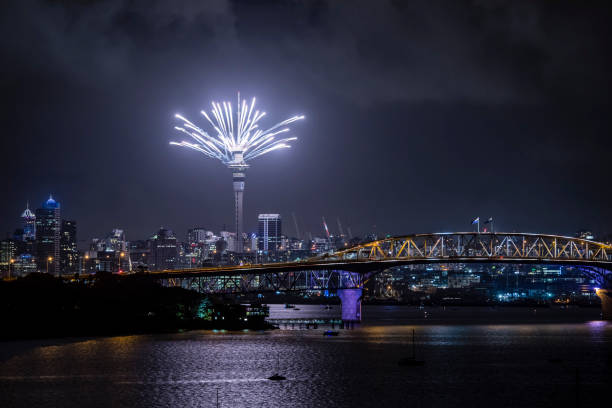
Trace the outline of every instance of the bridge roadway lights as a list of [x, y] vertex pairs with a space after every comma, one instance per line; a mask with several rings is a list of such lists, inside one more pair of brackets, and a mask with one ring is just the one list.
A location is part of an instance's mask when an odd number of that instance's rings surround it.
[[[597, 296], [601, 299], [602, 315], [603, 320], [612, 320], [612, 290], [604, 289], [597, 289], [596, 292]], [[344, 317], [344, 311], [343, 314]]]
[[337, 294], [341, 301], [342, 320], [345, 322], [361, 322], [361, 301], [363, 289], [359, 288], [354, 289], [338, 289]]

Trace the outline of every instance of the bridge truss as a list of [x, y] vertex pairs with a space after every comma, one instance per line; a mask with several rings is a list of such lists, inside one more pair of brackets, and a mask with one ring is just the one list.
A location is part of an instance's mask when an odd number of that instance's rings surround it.
[[300, 270], [298, 271], [279, 271], [260, 274], [220, 275], [208, 275], [196, 274], [192, 276], [184, 275], [177, 277], [170, 277], [162, 281], [168, 286], [179, 286], [184, 288], [196, 290], [201, 293], [211, 293], [226, 294], [254, 292], [258, 293], [271, 292], [308, 291], [321, 291], [356, 288], [361, 288], [369, 278], [370, 274], [365, 274], [335, 270]]
[[404, 265], [489, 263], [496, 264], [550, 264], [578, 267], [586, 276], [596, 280], [602, 288], [612, 288], [612, 245], [584, 239], [554, 235], [521, 233], [492, 233], [461, 232], [447, 233], [418, 234], [381, 239], [298, 262], [233, 266], [153, 272], [168, 284], [192, 288], [204, 292], [224, 293], [305, 290], [329, 290], [361, 287], [373, 274], [391, 268]]
[[576, 238], [552, 235], [517, 233], [479, 233], [463, 232], [461, 233], [445, 233], [419, 234], [397, 237], [392, 237], [370, 242], [337, 252], [324, 255], [318, 258], [351, 260], [412, 259], [490, 258], [503, 259], [561, 261], [612, 262], [612, 245]]

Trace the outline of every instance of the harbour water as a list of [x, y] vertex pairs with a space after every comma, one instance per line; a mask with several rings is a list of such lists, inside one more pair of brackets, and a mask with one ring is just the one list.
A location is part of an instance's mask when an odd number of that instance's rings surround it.
[[[609, 399], [612, 386], [612, 324], [599, 320], [599, 309], [561, 309], [417, 308], [410, 306], [363, 306], [364, 324], [333, 337], [323, 337], [324, 327], [302, 331], [298, 327], [264, 332], [224, 332], [196, 331], [173, 334], [112, 337], [106, 338], [8, 342], [0, 343], [0, 407], [215, 407], [217, 390], [221, 407], [522, 407], [586, 407]], [[337, 305], [328, 310], [319, 305], [297, 305], [298, 310], [285, 309], [283, 305], [271, 305], [271, 318], [339, 317], [340, 309]], [[415, 329], [416, 354], [426, 364], [421, 367], [401, 367], [396, 362], [412, 353], [411, 338]], [[266, 379], [277, 371], [287, 377], [286, 381], [273, 382]]]

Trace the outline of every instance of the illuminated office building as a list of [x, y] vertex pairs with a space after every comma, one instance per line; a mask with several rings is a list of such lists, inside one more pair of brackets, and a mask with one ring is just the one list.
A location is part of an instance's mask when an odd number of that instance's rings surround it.
[[281, 247], [281, 242], [282, 228], [281, 216], [278, 214], [258, 214], [258, 249], [262, 251], [278, 251]]
[[60, 217], [60, 204], [51, 197], [43, 204], [42, 208], [37, 209], [35, 213], [36, 223], [36, 242], [37, 262], [38, 270], [42, 272], [48, 272], [55, 275], [59, 275], [60, 271], [60, 234], [61, 230]]

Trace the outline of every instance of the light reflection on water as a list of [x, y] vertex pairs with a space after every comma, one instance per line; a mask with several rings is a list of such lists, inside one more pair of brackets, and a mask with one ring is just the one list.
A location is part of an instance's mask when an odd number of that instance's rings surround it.
[[[342, 330], [339, 337], [323, 337], [322, 330], [279, 330], [271, 332], [191, 332], [162, 335], [128, 336], [78, 341], [51, 341], [41, 348], [40, 342], [0, 343], [0, 407], [91, 406], [162, 407], [214, 407], [217, 389], [222, 407], [390, 407], [406, 405], [417, 407], [493, 406], [500, 407], [535, 406], [575, 406], [577, 368], [580, 376], [579, 395], [585, 407], [609, 392], [612, 363], [612, 324], [596, 320], [597, 310], [575, 310], [569, 314], [543, 310], [535, 314], [522, 308], [509, 311], [477, 309], [431, 310], [431, 318], [424, 318], [422, 310], [408, 307], [371, 306], [364, 308], [365, 323], [353, 330]], [[338, 305], [329, 311], [319, 306], [298, 306], [299, 312], [279, 305], [271, 308], [272, 317], [338, 317]], [[411, 354], [412, 329], [416, 332], [417, 357], [426, 361], [425, 367], [398, 367], [397, 359]], [[288, 381], [272, 382], [265, 379], [278, 370]]]

